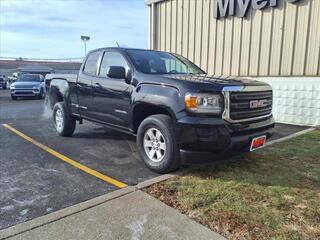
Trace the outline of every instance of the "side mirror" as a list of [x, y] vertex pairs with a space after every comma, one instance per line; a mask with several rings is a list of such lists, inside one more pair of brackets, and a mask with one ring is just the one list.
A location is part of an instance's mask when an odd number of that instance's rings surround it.
[[120, 79], [125, 79], [126, 77], [126, 71], [124, 67], [118, 66], [110, 66], [107, 70], [107, 77], [111, 78]]
[[128, 84], [131, 84], [132, 77], [132, 73], [131, 69], [129, 69], [126, 74], [125, 82]]

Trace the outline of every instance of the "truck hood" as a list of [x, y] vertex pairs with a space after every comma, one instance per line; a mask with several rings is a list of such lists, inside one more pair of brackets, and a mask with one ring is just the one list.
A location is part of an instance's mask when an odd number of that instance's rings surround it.
[[163, 76], [172, 79], [186, 81], [190, 82], [201, 83], [225, 85], [248, 86], [246, 85], [259, 85], [262, 83], [253, 78], [243, 77], [226, 77], [226, 78], [211, 76], [213, 75], [201, 74], [182, 74], [184, 75], [178, 74], [175, 74], [171, 75], [161, 75]]
[[203, 74], [165, 74], [161, 75], [155, 75], [152, 77], [155, 82], [167, 84], [172, 85], [177, 87], [181, 86], [192, 89], [196, 86], [199, 90], [216, 91], [222, 91], [223, 88], [227, 86], [264, 86], [268, 84], [257, 80], [253, 78], [243, 77], [225, 77], [227, 78], [220, 77], [216, 77], [211, 75]]

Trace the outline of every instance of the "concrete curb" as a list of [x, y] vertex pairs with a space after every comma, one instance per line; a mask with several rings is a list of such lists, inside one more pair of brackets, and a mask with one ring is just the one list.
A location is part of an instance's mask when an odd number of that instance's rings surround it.
[[285, 141], [299, 136], [312, 131], [316, 130], [318, 128], [312, 127], [307, 129], [306, 129], [295, 133], [282, 138], [273, 140], [266, 143], [266, 147], [267, 146], [277, 143]]
[[183, 169], [172, 174], [165, 174], [145, 181], [138, 184], [134, 186], [129, 186], [125, 188], [117, 190], [95, 198], [86, 201], [54, 212], [31, 220], [2, 230], [0, 230], [0, 240], [3, 240], [17, 235], [31, 230], [45, 225], [69, 216], [80, 212], [99, 205], [109, 201], [123, 196], [139, 190], [159, 182], [161, 182], [174, 177], [183, 174]]
[[112, 200], [128, 194], [133, 192], [136, 190], [134, 186], [130, 186], [125, 188], [117, 190], [107, 194], [100, 196], [78, 204], [68, 207], [46, 215], [42, 216], [20, 224], [4, 229], [0, 231], [0, 240], [6, 239], [31, 230], [53, 222], [74, 214], [88, 209]]
[[[131, 193], [135, 191], [140, 190], [151, 185], [164, 181], [183, 174], [188, 170], [197, 167], [193, 166], [183, 170], [180, 170], [172, 174], [165, 174], [145, 181], [138, 184], [134, 186], [129, 186], [125, 188], [121, 189], [115, 191], [89, 200], [54, 212], [31, 220], [8, 228], [0, 230], [0, 240], [3, 240], [31, 230], [53, 222], [74, 214], [88, 209], [104, 203]], [[282, 138], [271, 141], [266, 143], [266, 146], [285, 141], [312, 131], [316, 130], [317, 128], [313, 127], [306, 129]]]
[[161, 182], [172, 178], [178, 176], [180, 176], [185, 173], [186, 170], [190, 170], [190, 167], [186, 168], [188, 169], [179, 170], [175, 172], [174, 173], [161, 175], [157, 177], [147, 180], [143, 182], [139, 183], [135, 186], [136, 190], [140, 190], [149, 186], [153, 185], [153, 184]]

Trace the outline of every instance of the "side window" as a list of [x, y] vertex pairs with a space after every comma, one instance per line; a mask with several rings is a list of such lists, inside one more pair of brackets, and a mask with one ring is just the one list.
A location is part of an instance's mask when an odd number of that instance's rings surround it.
[[108, 67], [113, 66], [120, 66], [125, 68], [127, 72], [128, 68], [129, 68], [127, 63], [123, 56], [120, 53], [116, 52], [105, 52], [102, 60], [100, 69], [99, 76], [106, 77]]
[[96, 75], [97, 67], [97, 63], [100, 53], [101, 52], [97, 51], [89, 54], [86, 61], [83, 72], [88, 73], [86, 74]]

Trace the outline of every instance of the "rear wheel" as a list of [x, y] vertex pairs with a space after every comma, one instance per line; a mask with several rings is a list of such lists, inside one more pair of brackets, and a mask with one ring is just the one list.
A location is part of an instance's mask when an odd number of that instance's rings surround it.
[[68, 137], [72, 136], [75, 130], [76, 125], [76, 121], [74, 117], [71, 116], [67, 110], [67, 109], [64, 102], [59, 102], [55, 104], [53, 110], [53, 117], [55, 128], [59, 135], [63, 136]]
[[173, 171], [180, 167], [180, 160], [179, 149], [176, 140], [175, 133], [173, 125], [172, 120], [169, 116], [161, 114], [157, 114], [159, 115], [154, 115], [147, 118], [140, 124], [137, 135], [137, 144], [139, 151], [141, 157], [146, 165], [152, 170], [158, 173], [165, 173]]

